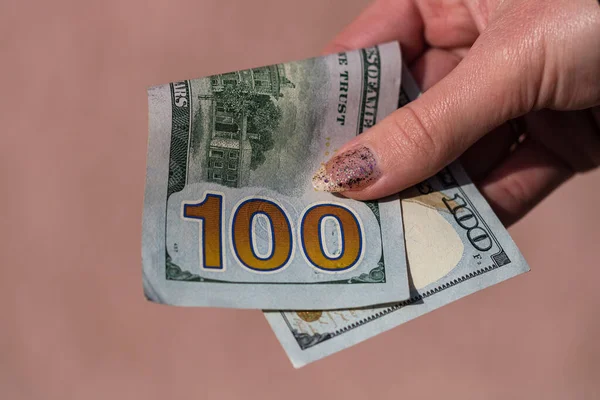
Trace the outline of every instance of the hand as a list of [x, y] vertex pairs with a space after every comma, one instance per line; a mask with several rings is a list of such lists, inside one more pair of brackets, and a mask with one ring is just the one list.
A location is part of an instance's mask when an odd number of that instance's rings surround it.
[[425, 92], [421, 97], [397, 111], [343, 147], [313, 179], [316, 188], [339, 192], [354, 199], [372, 199], [392, 194], [426, 179], [460, 156], [467, 171], [505, 224], [510, 225], [521, 217], [557, 187], [575, 174], [600, 166], [600, 11], [598, 0], [377, 0], [328, 46], [326, 52], [338, 52], [396, 40], [401, 43], [404, 60]]

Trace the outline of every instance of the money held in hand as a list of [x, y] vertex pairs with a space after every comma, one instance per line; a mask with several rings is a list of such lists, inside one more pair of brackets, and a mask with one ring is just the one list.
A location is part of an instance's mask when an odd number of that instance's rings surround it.
[[251, 69], [153, 87], [149, 91], [149, 142], [142, 245], [144, 290], [148, 299], [165, 304], [264, 309], [267, 319], [294, 366], [300, 367], [365, 340], [454, 301], [529, 270], [516, 245], [475, 186], [457, 163], [401, 194], [377, 201], [360, 202], [315, 190], [310, 182], [314, 172], [350, 139], [371, 127], [390, 113], [418, 97], [420, 91], [401, 61], [399, 44], [393, 43], [306, 60]]

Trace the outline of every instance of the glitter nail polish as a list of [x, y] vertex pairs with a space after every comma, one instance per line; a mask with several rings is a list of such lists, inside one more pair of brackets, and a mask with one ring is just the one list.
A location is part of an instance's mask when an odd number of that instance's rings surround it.
[[364, 146], [360, 146], [337, 155], [331, 159], [317, 171], [312, 180], [314, 188], [321, 191], [334, 192], [338, 192], [361, 189], [368, 186], [376, 181], [381, 174], [377, 166], [375, 157], [371, 150]]

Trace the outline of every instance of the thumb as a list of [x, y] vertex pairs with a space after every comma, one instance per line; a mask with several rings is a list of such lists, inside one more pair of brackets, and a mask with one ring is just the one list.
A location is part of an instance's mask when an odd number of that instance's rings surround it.
[[343, 192], [344, 196], [361, 200], [380, 198], [400, 191], [433, 175], [458, 157], [470, 146], [489, 131], [506, 121], [526, 113], [535, 103], [535, 91], [527, 87], [526, 83], [531, 82], [531, 72], [519, 52], [503, 46], [487, 46], [483, 41], [479, 41], [453, 71], [417, 99], [393, 113], [361, 135], [352, 140], [341, 148], [335, 157], [328, 161], [314, 176], [313, 183], [316, 189], [334, 192]]

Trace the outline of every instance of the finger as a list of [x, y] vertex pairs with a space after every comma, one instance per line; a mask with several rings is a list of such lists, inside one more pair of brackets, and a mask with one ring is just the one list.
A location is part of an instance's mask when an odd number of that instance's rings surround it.
[[412, 74], [422, 91], [426, 91], [431, 87], [442, 79], [447, 75], [458, 65], [461, 60], [459, 56], [450, 51], [436, 48], [432, 48], [427, 50], [418, 58], [414, 61], [410, 67]]
[[[518, 138], [522, 132], [517, 132], [508, 124], [503, 124], [486, 135], [469, 148], [461, 157], [461, 163], [473, 181], [478, 182], [489, 174], [491, 170], [508, 156], [512, 145], [517, 142]], [[413, 76], [422, 90], [426, 91], [443, 78], [455, 68], [463, 57], [459, 56], [455, 51], [436, 48], [432, 48], [425, 51], [418, 59], [414, 61], [410, 68]]]
[[452, 48], [464, 46], [471, 46], [479, 35], [479, 31], [472, 14], [481, 14], [478, 12], [472, 13], [467, 7], [463, 1], [420, 1], [416, 3], [425, 25], [424, 33], [426, 42], [432, 46], [444, 48]]
[[508, 123], [500, 126], [484, 136], [466, 151], [460, 158], [462, 165], [469, 175], [473, 182], [478, 183], [488, 176], [495, 167], [496, 167], [510, 155], [511, 149], [518, 141], [521, 135], [521, 131], [515, 131]]
[[452, 72], [414, 101], [396, 111], [379, 123], [341, 148], [337, 156], [331, 160], [317, 173], [313, 182], [316, 188], [329, 191], [343, 192], [347, 197], [363, 200], [378, 198], [392, 194], [426, 179], [457, 158], [469, 147], [484, 135], [504, 122], [528, 111], [535, 100], [530, 91], [520, 90], [526, 83], [523, 71], [527, 58], [507, 59], [504, 49], [480, 41], [476, 51], [471, 51]]
[[564, 162], [537, 141], [526, 139], [507, 160], [491, 173], [489, 177], [480, 185], [480, 189], [502, 222], [507, 226], [516, 222], [561, 184], [571, 177], [575, 173]]
[[535, 138], [539, 139], [550, 151], [557, 155], [572, 169], [577, 172], [585, 172], [600, 165], [600, 136], [598, 128], [590, 110], [580, 110], [564, 112], [559, 112], [547, 109], [543, 109], [526, 115], [528, 132]]
[[373, 3], [335, 38], [325, 49], [323, 53], [330, 53], [357, 49], [397, 40], [401, 46], [404, 60], [409, 63], [422, 53], [425, 46], [423, 35], [423, 21], [413, 0], [403, 0], [399, 1], [389, 0], [378, 0]]

